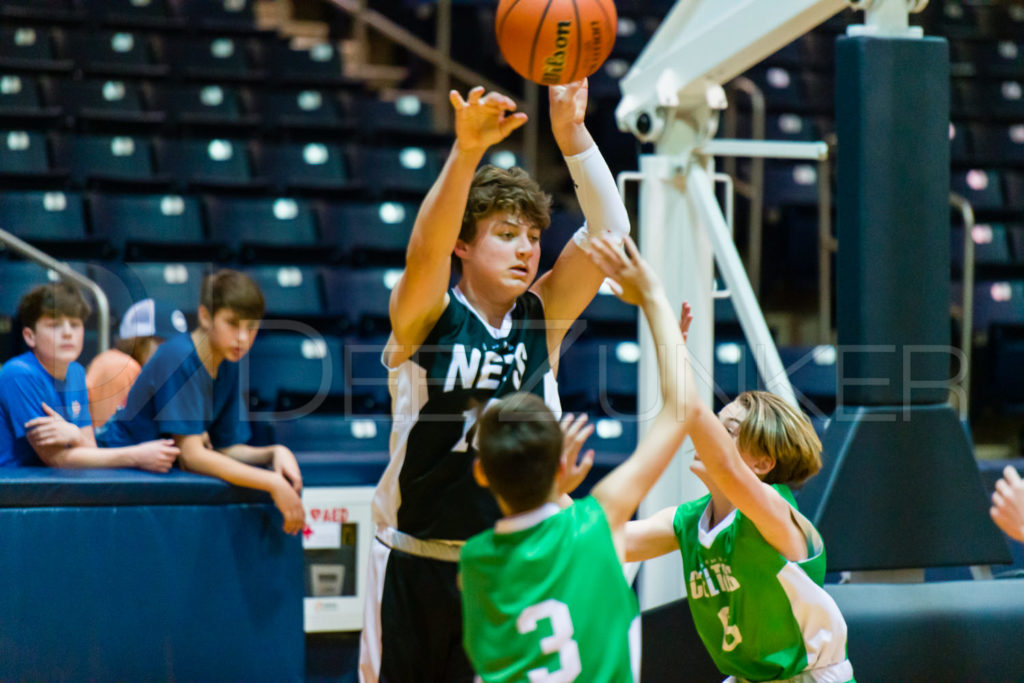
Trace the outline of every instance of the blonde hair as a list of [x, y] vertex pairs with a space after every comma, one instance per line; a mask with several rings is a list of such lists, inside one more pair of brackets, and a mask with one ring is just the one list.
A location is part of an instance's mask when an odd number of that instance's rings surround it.
[[735, 401], [748, 411], [738, 428], [738, 446], [741, 451], [754, 455], [765, 455], [775, 459], [775, 467], [764, 476], [765, 483], [773, 483], [800, 485], [821, 469], [821, 443], [809, 420], [805, 415], [778, 396], [766, 391], [748, 391], [739, 395]]

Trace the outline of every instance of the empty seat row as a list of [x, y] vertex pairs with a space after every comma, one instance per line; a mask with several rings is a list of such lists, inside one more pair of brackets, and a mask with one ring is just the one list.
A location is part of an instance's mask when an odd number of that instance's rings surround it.
[[255, 15], [256, 0], [5, 0], [0, 7], [0, 18], [64, 23], [69, 24], [87, 21], [113, 25], [138, 26], [166, 29], [193, 29], [250, 33], [257, 31]]
[[291, 83], [345, 84], [340, 53], [333, 44], [326, 42], [296, 48], [289, 41], [272, 36], [262, 39], [228, 35], [212, 36], [178, 35], [164, 37], [131, 30], [65, 30], [27, 26], [0, 26], [0, 68], [58, 72], [77, 70], [93, 75], [113, 75], [155, 78], [169, 76], [190, 79], [214, 79], [236, 81], [254, 81], [266, 79]]
[[443, 150], [416, 146], [397, 148], [350, 146], [319, 142], [264, 144], [236, 139], [152, 139], [147, 136], [46, 135], [33, 131], [0, 130], [0, 174], [6, 177], [24, 176], [30, 181], [57, 183], [67, 177], [74, 187], [108, 184], [183, 190], [195, 188], [272, 190], [279, 193], [295, 189], [315, 192], [338, 191], [354, 185], [363, 187], [375, 196], [397, 191], [422, 195], [431, 187], [441, 168]]
[[261, 88], [244, 87], [227, 83], [163, 83], [114, 79], [69, 80], [0, 70], [0, 121], [6, 121], [8, 127], [36, 127], [70, 122], [93, 125], [117, 124], [121, 132], [127, 125], [137, 130], [163, 128], [168, 125], [186, 128], [216, 128], [222, 131], [233, 130], [250, 131], [260, 126], [287, 131], [317, 131], [345, 135], [357, 128], [366, 135], [399, 134], [429, 139], [434, 138], [432, 108], [413, 95], [388, 101], [323, 87]]
[[60, 191], [11, 192], [0, 195], [0, 228], [46, 249], [75, 258], [75, 250], [92, 240], [101, 241], [126, 258], [179, 258], [185, 260], [208, 260], [231, 256], [203, 246], [224, 247], [248, 260], [302, 260], [300, 250], [306, 249], [315, 261], [339, 260], [358, 265], [403, 265], [406, 246], [416, 213], [416, 205], [408, 202], [333, 201], [315, 202], [298, 198], [236, 198], [165, 195], [88, 194]]

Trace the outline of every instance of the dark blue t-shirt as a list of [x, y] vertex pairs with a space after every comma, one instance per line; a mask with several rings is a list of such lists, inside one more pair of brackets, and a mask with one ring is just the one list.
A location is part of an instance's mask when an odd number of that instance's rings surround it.
[[43, 466], [43, 463], [27, 440], [25, 423], [34, 418], [46, 415], [42, 407], [43, 401], [70, 422], [81, 428], [91, 426], [84, 367], [73, 361], [69, 366], [64, 380], [55, 379], [39, 362], [33, 352], [29, 351], [9, 360], [0, 370], [0, 467]]
[[190, 334], [185, 333], [173, 337], [160, 346], [144, 366], [129, 393], [126, 403], [97, 433], [97, 442], [104, 447], [124, 446], [176, 435], [196, 435], [207, 431], [215, 450], [246, 442], [250, 439], [247, 410], [243, 400], [238, 364], [226, 361], [220, 363], [216, 379], [212, 378], [200, 360]]

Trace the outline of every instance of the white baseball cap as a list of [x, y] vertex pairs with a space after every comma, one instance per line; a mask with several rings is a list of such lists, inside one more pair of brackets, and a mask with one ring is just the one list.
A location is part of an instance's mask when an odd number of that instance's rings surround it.
[[154, 336], [166, 339], [181, 333], [187, 332], [188, 328], [186, 317], [181, 310], [163, 302], [159, 302], [151, 298], [147, 298], [132, 305], [125, 313], [120, 324], [119, 333], [120, 339]]

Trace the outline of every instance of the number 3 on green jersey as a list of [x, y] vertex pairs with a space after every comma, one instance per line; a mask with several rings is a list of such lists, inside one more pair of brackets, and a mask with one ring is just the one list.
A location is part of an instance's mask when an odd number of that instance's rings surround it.
[[528, 672], [530, 683], [572, 683], [581, 672], [581, 661], [577, 643], [572, 638], [574, 631], [568, 607], [565, 603], [553, 599], [549, 599], [524, 609], [518, 617], [517, 626], [519, 633], [526, 634], [536, 630], [540, 620], [547, 619], [551, 622], [552, 635], [542, 639], [540, 645], [542, 653], [546, 655], [557, 653], [559, 658], [559, 667], [554, 670], [536, 668]]

